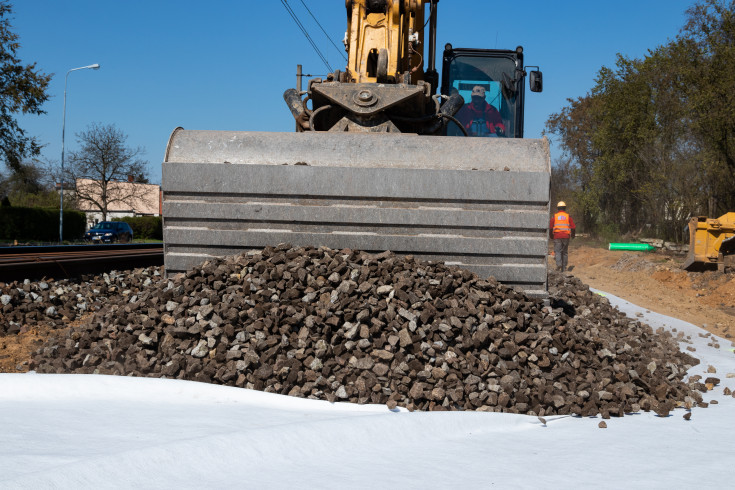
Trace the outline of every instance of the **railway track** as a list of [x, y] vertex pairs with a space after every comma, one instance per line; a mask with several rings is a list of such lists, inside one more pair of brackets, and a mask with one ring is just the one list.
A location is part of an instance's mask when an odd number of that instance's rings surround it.
[[120, 270], [163, 265], [163, 244], [112, 244], [105, 245], [28, 246], [18, 247], [0, 247], [0, 282], [8, 282], [16, 280], [51, 278], [57, 279], [75, 277], [84, 274], [97, 274], [116, 269]]

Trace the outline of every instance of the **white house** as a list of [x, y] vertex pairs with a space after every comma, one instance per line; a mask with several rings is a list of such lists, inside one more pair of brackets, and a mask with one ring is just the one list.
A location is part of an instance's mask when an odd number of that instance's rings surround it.
[[[107, 190], [109, 196], [108, 201], [108, 207], [107, 220], [131, 216], [160, 216], [162, 212], [161, 190], [159, 185], [136, 183], [130, 178], [128, 182], [109, 182]], [[87, 196], [97, 202], [101, 202], [102, 189], [99, 181], [88, 179], [76, 179], [77, 196]], [[78, 209], [87, 215], [87, 228], [90, 228], [103, 219], [102, 213], [96, 205], [88, 199], [78, 199], [77, 205]]]

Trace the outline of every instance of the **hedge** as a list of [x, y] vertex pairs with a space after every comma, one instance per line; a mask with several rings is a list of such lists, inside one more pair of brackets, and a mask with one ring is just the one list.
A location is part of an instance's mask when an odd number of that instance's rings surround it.
[[[49, 208], [10, 207], [4, 206], [0, 208], [0, 239], [8, 240], [54, 242], [59, 239], [59, 209]], [[68, 210], [63, 213], [64, 220], [63, 239], [68, 241], [81, 239], [86, 229], [86, 217], [83, 212]]]
[[151, 239], [162, 240], [162, 221], [161, 217], [151, 216], [143, 216], [139, 217], [126, 217], [113, 219], [113, 221], [123, 221], [129, 224], [133, 230], [135, 240], [136, 239]]

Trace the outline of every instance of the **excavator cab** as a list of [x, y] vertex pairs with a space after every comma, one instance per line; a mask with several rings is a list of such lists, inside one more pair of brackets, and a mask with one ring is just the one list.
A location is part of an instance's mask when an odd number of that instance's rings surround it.
[[[524, 116], [524, 81], [526, 73], [523, 66], [523, 48], [519, 46], [514, 50], [504, 50], [453, 48], [451, 44], [446, 44], [443, 58], [441, 93], [448, 97], [457, 93], [462, 96], [465, 105], [470, 104], [473, 89], [478, 86], [484, 89], [485, 101], [496, 109], [500, 114], [504, 129], [502, 133], [493, 133], [492, 136], [523, 138]], [[444, 134], [451, 136], [462, 136], [463, 132], [456, 123], [446, 126]], [[535, 91], [540, 91], [540, 82], [535, 82], [537, 76], [540, 81], [540, 72], [533, 71], [534, 84], [530, 87]], [[487, 136], [485, 132], [469, 131], [467, 136]], [[461, 121], [462, 109], [458, 114]]]

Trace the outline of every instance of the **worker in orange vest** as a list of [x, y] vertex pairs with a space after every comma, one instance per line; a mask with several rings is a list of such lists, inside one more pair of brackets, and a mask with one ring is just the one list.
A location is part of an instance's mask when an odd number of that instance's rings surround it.
[[549, 230], [550, 238], [554, 240], [554, 252], [557, 269], [563, 272], [566, 270], [568, 262], [568, 251], [569, 241], [575, 237], [575, 224], [572, 218], [566, 211], [566, 204], [563, 200], [557, 203], [558, 212], [550, 219]]

